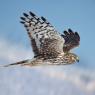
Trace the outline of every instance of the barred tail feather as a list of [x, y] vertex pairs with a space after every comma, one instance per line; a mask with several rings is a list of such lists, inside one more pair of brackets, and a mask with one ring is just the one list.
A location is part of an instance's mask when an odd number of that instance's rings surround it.
[[0, 66], [1, 67], [8, 67], [18, 65], [22, 65], [22, 67], [25, 63], [26, 64], [30, 63], [30, 60], [25, 60], [18, 62], [9, 64], [3, 65]]

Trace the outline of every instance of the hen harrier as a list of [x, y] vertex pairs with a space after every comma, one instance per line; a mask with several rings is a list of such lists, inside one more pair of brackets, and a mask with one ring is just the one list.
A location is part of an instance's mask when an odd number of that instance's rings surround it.
[[64, 31], [64, 34], [62, 34], [58, 33], [52, 25], [43, 17], [37, 17], [34, 13], [30, 12], [28, 13], [30, 14], [23, 13], [23, 17], [21, 17], [21, 23], [23, 24], [27, 31], [29, 37], [31, 41], [32, 48], [34, 53], [34, 58], [32, 59], [30, 59], [18, 62], [11, 64], [6, 65], [3, 67], [6, 67], [14, 65], [28, 66], [45, 65], [59, 65], [72, 64], [78, 61], [79, 61], [79, 57], [75, 54], [70, 52], [71, 48], [72, 50], [73, 48], [78, 46], [80, 41], [80, 37], [78, 33], [76, 32], [74, 32], [70, 29], [67, 30], [69, 31]]

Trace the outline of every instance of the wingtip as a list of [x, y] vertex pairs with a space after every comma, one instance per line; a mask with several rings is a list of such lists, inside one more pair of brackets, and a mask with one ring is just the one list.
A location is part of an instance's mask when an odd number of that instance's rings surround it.
[[68, 29], [69, 32], [73, 32], [71, 28]]
[[24, 17], [20, 17], [20, 19], [25, 21], [25, 18]]
[[65, 30], [64, 33], [66, 35], [70, 34]]
[[46, 21], [46, 17], [45, 19], [42, 15], [41, 19], [44, 21]]
[[28, 14], [24, 13], [22, 14], [26, 17], [30, 16]]
[[30, 11], [29, 14], [34, 17], [36, 15], [34, 13]]
[[78, 32], [75, 32], [75, 34], [77, 37], [80, 42], [80, 37]]
[[24, 24], [26, 22], [20, 21], [20, 23]]

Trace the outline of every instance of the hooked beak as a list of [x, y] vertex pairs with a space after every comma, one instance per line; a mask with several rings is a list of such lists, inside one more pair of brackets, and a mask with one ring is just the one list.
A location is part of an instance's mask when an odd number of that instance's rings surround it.
[[79, 62], [79, 59], [77, 59], [77, 62]]
[[76, 61], [79, 62], [79, 58], [78, 56]]

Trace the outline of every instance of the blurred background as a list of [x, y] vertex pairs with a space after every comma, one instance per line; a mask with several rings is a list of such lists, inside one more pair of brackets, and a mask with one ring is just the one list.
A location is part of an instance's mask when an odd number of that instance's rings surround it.
[[27, 12], [31, 11], [39, 16], [43, 16], [61, 33], [65, 30], [69, 28], [70, 28], [74, 31], [77, 31], [80, 35], [81, 39], [80, 46], [77, 48], [73, 50], [80, 58], [80, 62], [72, 65], [58, 66], [49, 66], [45, 67], [41, 66], [37, 67], [20, 67], [18, 66], [6, 68], [0, 68], [0, 95], [95, 95], [95, 0], [0, 0], [0, 65], [8, 64], [11, 63], [23, 60], [24, 59], [29, 59], [33, 57], [33, 54], [29, 39], [26, 32], [25, 28], [19, 22], [23, 12], [29, 13]]

